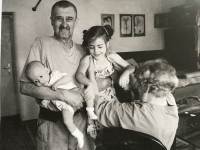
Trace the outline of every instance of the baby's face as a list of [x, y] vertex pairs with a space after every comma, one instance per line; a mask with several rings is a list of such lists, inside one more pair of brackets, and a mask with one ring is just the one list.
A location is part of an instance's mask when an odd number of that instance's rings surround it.
[[37, 86], [47, 86], [50, 79], [49, 70], [48, 68], [44, 67], [37, 67], [33, 69], [29, 76], [29, 77], [33, 83]]

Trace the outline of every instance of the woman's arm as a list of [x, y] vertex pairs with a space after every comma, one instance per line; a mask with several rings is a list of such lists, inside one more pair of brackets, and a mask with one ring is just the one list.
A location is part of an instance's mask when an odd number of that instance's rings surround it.
[[134, 113], [134, 105], [133, 105], [130, 103], [121, 103], [118, 101], [111, 101], [107, 99], [102, 98], [97, 95], [95, 95], [95, 113], [97, 114], [99, 122], [103, 125], [107, 127], [121, 127], [127, 129], [132, 129], [133, 127], [134, 121], [133, 123]]
[[20, 82], [20, 90], [21, 94], [22, 94], [36, 98], [41, 99], [55, 100], [59, 100], [64, 101], [73, 106], [77, 106], [81, 104], [84, 101], [82, 95], [81, 91], [66, 90], [60, 89], [59, 89], [56, 91], [51, 90], [49, 87], [38, 87], [31, 83], [25, 82]]

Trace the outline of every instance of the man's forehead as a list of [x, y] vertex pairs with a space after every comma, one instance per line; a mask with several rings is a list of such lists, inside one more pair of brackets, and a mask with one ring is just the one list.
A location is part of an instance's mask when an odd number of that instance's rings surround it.
[[73, 7], [61, 8], [63, 7], [55, 7], [53, 14], [53, 16], [65, 16], [76, 17], [76, 13]]

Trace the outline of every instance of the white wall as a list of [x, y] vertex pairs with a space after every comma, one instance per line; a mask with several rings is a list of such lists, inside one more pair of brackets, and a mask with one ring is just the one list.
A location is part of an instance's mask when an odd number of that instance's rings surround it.
[[[82, 31], [94, 25], [101, 25], [101, 14], [115, 14], [115, 34], [113, 35], [111, 43], [112, 49], [118, 52], [140, 51], [147, 50], [158, 50], [163, 49], [163, 43], [162, 30], [160, 29], [154, 28], [154, 14], [161, 13], [164, 7], [163, 4], [166, 4], [165, 0], [108, 0], [73, 0], [73, 3], [77, 6], [78, 12], [78, 16], [79, 20], [75, 30], [73, 40], [79, 43], [83, 42], [82, 41]], [[16, 61], [17, 67], [17, 71], [16, 75], [18, 80], [19, 78], [28, 54], [31, 45], [36, 37], [40, 35], [53, 35], [53, 30], [50, 23], [50, 13], [52, 5], [58, 0], [42, 1], [38, 7], [36, 12], [32, 12], [32, 8], [39, 0], [3, 0], [2, 7], [2, 12], [14, 12], [15, 38]], [[146, 36], [142, 37], [125, 37], [121, 38], [119, 31], [119, 14], [145, 14], [146, 20]], [[22, 120], [37, 118], [38, 107], [35, 103], [32, 98], [19, 94], [19, 98], [20, 102]], [[17, 92], [19, 93], [19, 87]]]

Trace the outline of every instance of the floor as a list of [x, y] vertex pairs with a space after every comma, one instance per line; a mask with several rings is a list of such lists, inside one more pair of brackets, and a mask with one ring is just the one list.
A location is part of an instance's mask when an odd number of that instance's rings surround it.
[[[0, 150], [35, 150], [35, 138], [34, 138], [36, 134], [36, 124], [37, 120], [33, 120], [22, 122], [20, 120], [20, 116], [18, 115], [14, 116], [8, 117], [2, 117], [1, 120], [1, 139]], [[176, 141], [176, 150], [193, 150], [193, 147], [187, 143], [177, 138]], [[104, 150], [104, 149], [99, 141], [96, 144], [97, 146], [96, 150]]]

